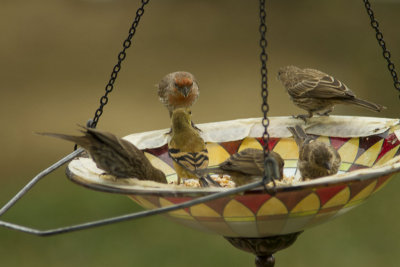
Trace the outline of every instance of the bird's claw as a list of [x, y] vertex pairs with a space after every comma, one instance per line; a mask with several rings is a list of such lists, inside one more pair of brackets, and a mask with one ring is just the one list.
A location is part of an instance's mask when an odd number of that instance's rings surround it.
[[204, 177], [200, 177], [199, 179], [199, 183], [201, 187], [209, 187], [209, 185], [207, 181]]
[[329, 116], [330, 114], [329, 115], [330, 111], [326, 111], [328, 112], [320, 113], [316, 113], [320, 116]]
[[309, 119], [312, 118], [308, 115], [302, 114], [299, 115], [292, 115], [292, 117], [296, 119], [300, 119], [304, 121], [306, 123], [308, 118]]
[[113, 182], [117, 181], [117, 178], [114, 176], [108, 173], [104, 172], [99, 175], [101, 179], [108, 180]]
[[206, 176], [203, 176], [199, 178], [199, 182], [202, 188], [203, 187], [208, 187], [212, 186], [217, 187], [221, 187], [221, 185], [215, 181], [210, 177], [211, 176], [207, 174]]

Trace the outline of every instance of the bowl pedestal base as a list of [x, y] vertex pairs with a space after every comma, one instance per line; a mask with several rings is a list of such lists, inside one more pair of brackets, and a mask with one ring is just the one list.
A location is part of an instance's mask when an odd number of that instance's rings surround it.
[[273, 267], [275, 264], [275, 259], [273, 254], [280, 250], [284, 249], [288, 247], [294, 243], [299, 235], [303, 231], [284, 235], [273, 236], [261, 238], [232, 237], [223, 237], [227, 240], [235, 247], [239, 249], [243, 250], [247, 252], [253, 253], [256, 257], [255, 261], [256, 267]]

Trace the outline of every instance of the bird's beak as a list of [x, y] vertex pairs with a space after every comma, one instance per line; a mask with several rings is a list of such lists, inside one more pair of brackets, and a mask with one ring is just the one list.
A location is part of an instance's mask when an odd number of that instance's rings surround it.
[[185, 99], [189, 94], [191, 90], [191, 88], [187, 86], [185, 86], [181, 89], [183, 89], [182, 92], [182, 94], [184, 95]]
[[328, 170], [330, 170], [332, 167], [332, 162], [324, 162], [323, 167], [327, 169]]

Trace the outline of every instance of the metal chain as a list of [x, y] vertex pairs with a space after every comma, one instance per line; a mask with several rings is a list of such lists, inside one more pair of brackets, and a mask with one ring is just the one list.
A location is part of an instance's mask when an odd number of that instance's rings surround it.
[[[376, 20], [374, 16], [374, 12], [372, 11], [370, 2], [367, 0], [363, 0], [368, 14], [370, 18], [372, 27], [375, 31], [376, 33], [376, 38], [378, 42], [382, 49], [384, 58], [387, 62], [388, 64], [387, 66], [390, 73], [393, 79], [395, 89], [399, 91], [399, 94], [400, 92], [400, 84], [397, 73], [395, 69], [395, 65], [394, 64], [391, 60], [391, 54], [387, 48], [386, 47], [386, 42], [384, 41], [382, 32], [379, 29], [379, 24], [377, 20]], [[399, 95], [399, 100], [400, 98], [400, 94]]]
[[[269, 157], [270, 148], [269, 150], [269, 142], [270, 136], [268, 131], [268, 127], [270, 123], [269, 119], [267, 115], [269, 110], [268, 99], [268, 93], [267, 64], [268, 56], [266, 52], [267, 43], [266, 36], [267, 29], [266, 22], [266, 17], [265, 0], [260, 0], [260, 24], [259, 28], [260, 36], [260, 40], [259, 44], [261, 48], [260, 60], [261, 62], [261, 85], [262, 107], [261, 107], [263, 114], [262, 123], [264, 130], [262, 137], [263, 141], [264, 155], [264, 167], [263, 184], [266, 191], [270, 194], [275, 194], [275, 183], [274, 179], [279, 178], [278, 164], [273, 157]], [[265, 185], [271, 181], [272, 181], [274, 185], [271, 192]]]
[[146, 4], [148, 4], [149, 0], [141, 0], [142, 5], [136, 12], [136, 16], [129, 30], [129, 35], [123, 43], [123, 49], [118, 55], [118, 63], [113, 67], [112, 71], [111, 76], [105, 88], [105, 93], [100, 99], [100, 107], [96, 110], [93, 118], [88, 124], [89, 127], [94, 128], [96, 127], [100, 117], [103, 113], [103, 108], [108, 102], [108, 96], [114, 88], [114, 84], [118, 75], [118, 74], [121, 69], [121, 64], [126, 57], [126, 50], [130, 47], [132, 43], [132, 39], [135, 33], [141, 18], [144, 13], [144, 8]]
[[267, 101], [268, 97], [267, 68], [267, 63], [268, 57], [266, 52], [267, 42], [265, 37], [267, 29], [266, 22], [265, 0], [260, 0], [260, 23], [259, 30], [261, 37], [259, 44], [261, 48], [260, 61], [261, 59], [261, 84], [262, 92], [261, 90], [262, 100], [262, 107], [261, 107], [263, 114], [262, 124], [264, 127], [264, 131], [262, 136], [264, 144], [264, 157], [266, 158], [269, 152], [269, 148], [268, 144], [269, 140], [269, 135], [268, 131], [269, 121], [267, 114], [269, 110], [269, 106]]

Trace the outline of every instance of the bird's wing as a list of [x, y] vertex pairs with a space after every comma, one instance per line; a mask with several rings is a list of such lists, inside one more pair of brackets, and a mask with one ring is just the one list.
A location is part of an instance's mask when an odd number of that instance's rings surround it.
[[356, 96], [354, 94], [345, 84], [331, 76], [322, 72], [311, 69], [305, 69], [303, 75], [299, 75], [297, 83], [294, 84], [292, 90], [295, 97], [327, 98], [353, 98]]
[[180, 165], [188, 170], [192, 172], [194, 172], [197, 170], [204, 169], [208, 167], [209, 158], [208, 157], [208, 153], [207, 149], [205, 149], [199, 152], [186, 152], [179, 150], [181, 149], [173, 148], [169, 148], [168, 152], [171, 158]]
[[162, 79], [158, 85], [158, 95], [161, 102], [165, 104], [167, 100], [167, 98], [166, 96], [168, 88], [170, 75], [168, 75]]
[[88, 140], [86, 136], [76, 136], [63, 134], [53, 133], [36, 133], [42, 135], [49, 136], [66, 140], [71, 141], [81, 146], [86, 149], [88, 149], [90, 146], [90, 140]]
[[114, 135], [110, 133], [98, 130], [92, 128], [88, 128], [84, 127], [84, 131], [83, 129], [82, 132], [85, 133], [93, 138], [97, 139], [100, 142], [113, 147], [121, 147], [120, 142], [119, 144], [118, 138]]
[[224, 170], [229, 171], [234, 171], [243, 173], [249, 175], [262, 175], [263, 171], [264, 171], [263, 152], [262, 150], [254, 149], [246, 149], [233, 155], [225, 161], [221, 163], [219, 167]]
[[101, 143], [111, 148], [117, 153], [126, 159], [129, 159], [133, 157], [141, 151], [128, 141], [121, 139], [110, 133], [90, 128], [85, 128], [87, 132], [87, 134], [96, 139]]

